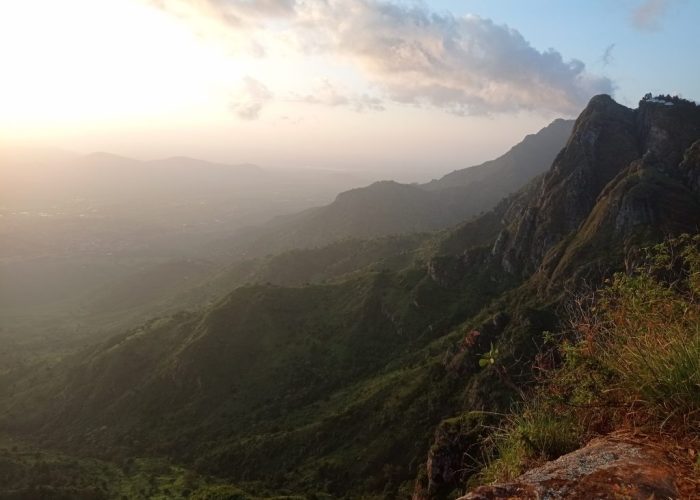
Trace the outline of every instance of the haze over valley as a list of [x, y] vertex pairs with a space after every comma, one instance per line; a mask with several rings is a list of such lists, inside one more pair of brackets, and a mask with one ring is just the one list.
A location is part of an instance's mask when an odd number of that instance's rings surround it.
[[520, 498], [699, 498], [700, 400], [700, 72], [694, 61], [700, 5], [678, 0], [632, 0], [628, 2], [336, 0], [30, 0], [0, 3], [0, 420], [0, 499], [300, 499], [466, 500]]

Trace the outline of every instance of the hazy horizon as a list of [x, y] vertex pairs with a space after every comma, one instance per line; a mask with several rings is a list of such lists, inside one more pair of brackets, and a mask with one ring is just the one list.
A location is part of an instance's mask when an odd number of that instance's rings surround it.
[[699, 0], [0, 0], [0, 499], [179, 500], [467, 500], [477, 498], [700, 498], [700, 102], [700, 67], [697, 63]]
[[610, 93], [620, 102], [632, 107], [646, 91], [676, 93], [692, 99], [700, 94], [692, 64], [678, 64], [692, 59], [692, 21], [700, 5], [681, 1], [588, 2], [583, 6], [542, 0], [534, 7], [510, 0], [501, 2], [472, 1], [390, 2], [381, 0], [343, 1], [141, 0], [63, 1], [30, 0], [0, 4], [0, 59], [5, 70], [0, 95], [0, 146], [54, 147], [84, 153], [102, 151], [140, 159], [186, 156], [230, 164], [249, 163], [282, 168], [324, 168], [377, 173], [369, 177], [418, 182], [494, 158], [556, 118], [574, 118], [593, 94]]

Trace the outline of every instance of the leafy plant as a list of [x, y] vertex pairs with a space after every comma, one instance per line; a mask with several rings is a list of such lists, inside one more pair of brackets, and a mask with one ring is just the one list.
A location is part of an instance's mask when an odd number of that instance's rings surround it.
[[498, 357], [498, 349], [491, 344], [490, 350], [482, 355], [481, 356], [478, 363], [481, 368], [484, 368], [495, 364]]

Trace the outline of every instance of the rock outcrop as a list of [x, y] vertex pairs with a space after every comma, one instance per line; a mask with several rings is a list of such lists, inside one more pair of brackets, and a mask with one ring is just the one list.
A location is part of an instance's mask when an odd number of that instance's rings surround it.
[[595, 278], [594, 273], [603, 274], [609, 269], [603, 269], [612, 256], [607, 253], [608, 248], [627, 250], [626, 245], [647, 228], [654, 228], [658, 236], [694, 230], [700, 222], [700, 106], [680, 99], [672, 102], [641, 101], [638, 109], [625, 108], [604, 94], [593, 98], [577, 120], [571, 137], [539, 184], [522, 191], [505, 213], [502, 222], [504, 228], [492, 247], [492, 255], [505, 272], [524, 278], [542, 270], [544, 284], [555, 282], [562, 283], [573, 276]]
[[555, 160], [550, 170], [543, 179], [538, 193], [520, 213], [519, 217], [500, 238], [501, 256], [504, 269], [515, 274], [530, 274], [536, 270], [547, 252], [568, 234], [578, 228], [595, 204], [598, 195], [605, 185], [633, 160], [639, 156], [639, 146], [635, 131], [635, 111], [618, 104], [605, 94], [593, 98], [577, 120], [571, 138]]
[[681, 498], [679, 487], [679, 473], [665, 453], [656, 447], [627, 441], [602, 438], [593, 441], [583, 448], [525, 473], [510, 483], [479, 487], [458, 500], [539, 499], [605, 499], [620, 498], [636, 500]]
[[[700, 137], [700, 107], [688, 101], [679, 100], [665, 104], [660, 101], [641, 101], [638, 109], [631, 109], [618, 104], [605, 94], [593, 98], [577, 120], [571, 137], [535, 190], [514, 210], [508, 211], [509, 219], [503, 221], [505, 227], [492, 248], [492, 253], [506, 272], [525, 277], [539, 270], [544, 262], [552, 272], [564, 253], [562, 247], [554, 260], [550, 254], [593, 220], [603, 225], [595, 234], [624, 240], [641, 227], [651, 225], [674, 233], [673, 221], [658, 220], [674, 211], [673, 204], [684, 204], [683, 212], [690, 212], [686, 203], [697, 203], [687, 196], [691, 190], [698, 192], [698, 145], [691, 147]], [[662, 191], [673, 195], [659, 201], [657, 194]]]

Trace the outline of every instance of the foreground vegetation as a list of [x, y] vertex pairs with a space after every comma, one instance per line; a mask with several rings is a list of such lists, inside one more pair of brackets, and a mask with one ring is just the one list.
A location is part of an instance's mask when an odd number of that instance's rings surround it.
[[571, 328], [560, 336], [548, 335], [550, 348], [543, 351], [537, 360], [541, 375], [541, 383], [525, 404], [506, 419], [506, 424], [488, 437], [486, 464], [478, 476], [479, 482], [509, 481], [528, 468], [576, 449], [593, 436], [624, 428], [643, 429], [650, 432], [680, 434], [685, 440], [700, 437], [700, 235], [684, 236], [650, 248], [642, 256], [632, 272], [616, 274], [602, 289], [574, 300], [570, 310]]

